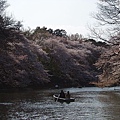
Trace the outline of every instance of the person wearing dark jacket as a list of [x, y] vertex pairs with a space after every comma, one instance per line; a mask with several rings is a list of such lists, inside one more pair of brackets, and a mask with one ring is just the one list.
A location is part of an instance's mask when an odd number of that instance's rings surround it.
[[68, 90], [66, 94], [66, 99], [70, 99], [70, 94]]
[[61, 98], [65, 98], [65, 94], [63, 90], [61, 90], [59, 98], [60, 97]]

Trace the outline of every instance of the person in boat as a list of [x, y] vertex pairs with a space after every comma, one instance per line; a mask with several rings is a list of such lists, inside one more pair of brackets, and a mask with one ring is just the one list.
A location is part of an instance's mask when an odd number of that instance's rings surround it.
[[59, 97], [61, 98], [65, 98], [65, 94], [63, 90], [61, 90]]
[[70, 92], [68, 90], [66, 94], [66, 99], [70, 99]]

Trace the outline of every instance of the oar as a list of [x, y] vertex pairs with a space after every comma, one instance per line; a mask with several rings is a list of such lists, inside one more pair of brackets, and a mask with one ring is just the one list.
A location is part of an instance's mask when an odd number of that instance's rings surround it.
[[56, 101], [58, 102], [58, 100], [60, 96], [59, 94], [58, 97]]

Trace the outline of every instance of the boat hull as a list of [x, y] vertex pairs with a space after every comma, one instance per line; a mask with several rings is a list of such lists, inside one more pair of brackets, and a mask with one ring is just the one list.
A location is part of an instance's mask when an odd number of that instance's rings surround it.
[[66, 98], [59, 98], [59, 96], [57, 95], [53, 95], [53, 99], [54, 97], [55, 101], [62, 102], [68, 102], [66, 103], [74, 102], [76, 100], [73, 98], [68, 99]]

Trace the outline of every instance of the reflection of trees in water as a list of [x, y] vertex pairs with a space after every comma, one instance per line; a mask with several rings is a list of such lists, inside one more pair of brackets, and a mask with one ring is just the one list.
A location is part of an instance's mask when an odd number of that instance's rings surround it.
[[104, 112], [106, 113], [106, 116], [110, 116], [110, 120], [112, 118], [116, 120], [118, 118], [120, 118], [120, 113], [119, 115], [120, 109], [120, 96], [119, 92], [115, 91], [110, 91], [108, 92], [101, 92], [99, 97], [98, 97], [100, 102], [102, 103]]
[[7, 120], [8, 118], [8, 116], [7, 116], [10, 109], [7, 105], [2, 104], [1, 106], [0, 104], [0, 119], [3, 120]]

